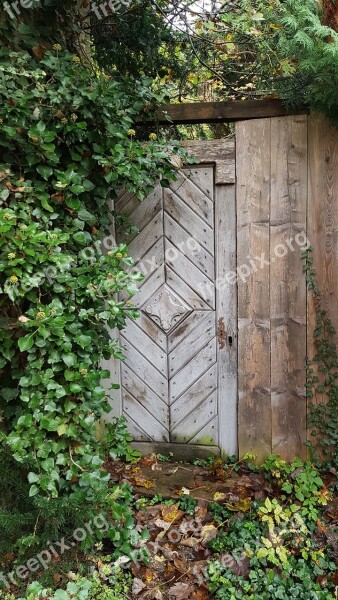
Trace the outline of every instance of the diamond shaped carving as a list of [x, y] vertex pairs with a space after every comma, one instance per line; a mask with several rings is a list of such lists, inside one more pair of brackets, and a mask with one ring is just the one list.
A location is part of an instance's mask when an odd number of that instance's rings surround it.
[[167, 285], [163, 285], [160, 290], [149, 299], [143, 310], [155, 323], [167, 333], [168, 333], [189, 314], [192, 312], [192, 308], [187, 304]]

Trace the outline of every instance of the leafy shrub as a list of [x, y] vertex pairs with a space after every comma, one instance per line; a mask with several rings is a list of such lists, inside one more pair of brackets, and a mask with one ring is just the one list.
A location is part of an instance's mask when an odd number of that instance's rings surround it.
[[117, 293], [124, 291], [128, 299], [136, 292], [136, 282], [142, 277], [133, 268], [124, 245], [117, 246], [109, 235], [110, 222], [108, 200], [122, 184], [142, 201], [160, 175], [164, 186], [175, 176], [170, 157], [174, 144], [164, 149], [164, 144], [153, 140], [146, 144], [137, 143], [131, 124], [146, 103], [153, 99], [147, 81], [136, 83], [134, 88], [90, 71], [79, 59], [56, 44], [53, 51], [47, 51], [38, 63], [25, 52], [1, 51], [0, 94], [2, 100], [0, 138], [2, 161], [0, 168], [0, 243], [2, 283], [0, 301], [2, 311], [0, 364], [1, 372], [1, 440], [12, 452], [15, 460], [29, 468], [30, 495], [44, 494], [54, 498], [62, 491], [72, 492], [75, 485], [84, 489], [106, 483], [107, 475], [101, 468], [104, 458], [100, 442], [95, 434], [96, 422], [110, 410], [107, 391], [100, 382], [111, 374], [98, 366], [101, 358], [123, 358], [123, 351], [108, 330], [123, 329], [127, 316], [134, 318], [137, 313], [127, 300], [117, 300]]

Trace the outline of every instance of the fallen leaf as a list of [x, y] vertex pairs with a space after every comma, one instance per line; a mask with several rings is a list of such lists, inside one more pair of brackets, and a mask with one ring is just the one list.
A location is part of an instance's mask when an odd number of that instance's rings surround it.
[[167, 505], [163, 506], [162, 511], [162, 516], [164, 521], [172, 523], [183, 517], [184, 513], [183, 511], [179, 510], [179, 505], [177, 504], [173, 504], [175, 505]]
[[132, 592], [133, 596], [136, 596], [142, 592], [146, 586], [145, 585], [142, 581], [141, 579], [135, 578], [134, 577], [132, 588]]
[[181, 583], [177, 583], [169, 589], [169, 595], [170, 599], [181, 600], [186, 600], [189, 598], [192, 591], [192, 586], [189, 584], [183, 583], [179, 582]]
[[228, 498], [227, 494], [219, 492], [216, 492], [214, 495], [213, 500], [216, 502], [223, 502], [227, 500]]
[[175, 557], [174, 560], [174, 564], [177, 570], [181, 573], [186, 573], [188, 572], [190, 568], [185, 561], [177, 557]]
[[143, 487], [147, 489], [154, 487], [154, 482], [150, 480], [143, 479], [142, 477], [138, 477], [137, 475], [135, 476], [134, 477], [134, 482], [135, 486], [139, 487]]
[[114, 563], [114, 567], [122, 567], [120, 566], [129, 563], [131, 559], [127, 556], [120, 556]]
[[238, 512], [247, 512], [250, 510], [251, 504], [251, 499], [249, 498], [245, 498], [231, 503], [229, 502], [225, 504], [226, 508], [231, 511]]
[[202, 545], [205, 546], [213, 539], [217, 536], [218, 530], [213, 524], [209, 524], [202, 527], [201, 536], [200, 540], [201, 540]]
[[184, 540], [180, 541], [180, 545], [186, 546], [194, 549], [195, 548], [197, 549], [199, 545], [200, 541], [198, 538], [191, 537]]

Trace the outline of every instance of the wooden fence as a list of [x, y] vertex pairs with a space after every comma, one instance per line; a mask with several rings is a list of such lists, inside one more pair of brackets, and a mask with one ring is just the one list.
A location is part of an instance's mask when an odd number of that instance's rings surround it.
[[239, 454], [254, 450], [260, 460], [273, 451], [288, 460], [298, 456], [305, 457], [307, 433], [306, 421], [307, 405], [305, 394], [305, 356], [313, 356], [314, 303], [311, 294], [307, 293], [299, 247], [293, 251], [291, 241], [304, 231], [313, 248], [314, 261], [324, 305], [338, 331], [338, 211], [338, 131], [320, 116], [295, 115], [238, 122], [236, 126], [237, 256], [238, 265], [247, 265], [253, 257], [263, 256], [270, 264], [261, 269], [252, 270], [245, 282], [239, 279], [238, 298], [238, 432]]

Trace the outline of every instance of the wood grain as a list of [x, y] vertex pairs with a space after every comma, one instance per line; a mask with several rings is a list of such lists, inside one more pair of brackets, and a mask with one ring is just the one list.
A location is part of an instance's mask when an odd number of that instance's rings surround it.
[[[271, 430], [272, 424], [270, 378], [270, 283], [269, 268], [253, 270], [244, 281], [244, 269], [238, 283], [238, 336], [239, 428], [239, 453], [241, 457], [247, 452], [254, 452], [261, 462], [271, 451]], [[270, 248], [269, 244], [270, 178], [271, 171], [270, 164], [271, 125], [269, 118], [255, 121], [237, 123], [236, 129], [237, 211], [238, 217], [237, 237], [238, 249], [237, 256], [238, 266], [247, 265], [250, 258], [263, 256], [268, 259]]]
[[[320, 115], [310, 115], [308, 122], [308, 151], [309, 155], [308, 188], [308, 237], [313, 249], [314, 266], [322, 298], [322, 304], [338, 333], [338, 236], [336, 229], [338, 222], [338, 130]], [[312, 292], [308, 292], [308, 320], [307, 335], [308, 355], [311, 360], [317, 352], [314, 345], [313, 334], [315, 323], [315, 310]], [[314, 400], [315, 404], [326, 400], [325, 396], [319, 394]]]
[[218, 123], [235, 121], [249, 119], [254, 119], [267, 117], [283, 116], [289, 114], [302, 114], [306, 112], [306, 109], [295, 110], [289, 111], [285, 106], [282, 101], [271, 99], [264, 99], [260, 100], [240, 100], [221, 102], [209, 102], [178, 104], [169, 104], [165, 105], [158, 110], [156, 116], [156, 122], [163, 124], [170, 124], [170, 122], [177, 124], [212, 123]]
[[272, 451], [290, 462], [297, 456], [306, 458], [306, 408], [305, 385], [306, 333], [306, 288], [301, 257], [302, 250], [306, 245], [307, 165], [307, 116], [296, 116], [271, 119], [271, 200], [270, 223], [270, 306], [271, 328], [271, 393], [272, 415]]

